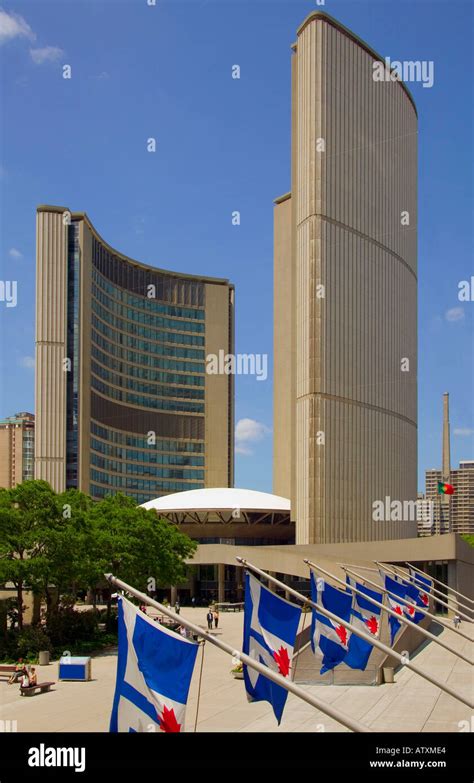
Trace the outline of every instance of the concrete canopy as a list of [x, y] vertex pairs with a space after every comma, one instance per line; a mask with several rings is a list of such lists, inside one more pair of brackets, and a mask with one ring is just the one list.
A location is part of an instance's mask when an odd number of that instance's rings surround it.
[[254, 511], [272, 513], [283, 513], [290, 514], [290, 500], [279, 496], [252, 490], [233, 488], [209, 488], [203, 489], [186, 491], [168, 495], [153, 500], [143, 504], [143, 508], [169, 513], [185, 513], [190, 511], [196, 513], [213, 511], [220, 512], [232, 512], [236, 510], [243, 512]]

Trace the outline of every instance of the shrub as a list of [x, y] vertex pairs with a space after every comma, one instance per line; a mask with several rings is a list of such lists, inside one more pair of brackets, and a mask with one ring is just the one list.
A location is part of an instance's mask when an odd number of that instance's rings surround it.
[[48, 620], [47, 632], [54, 647], [66, 647], [76, 642], [89, 641], [93, 640], [97, 634], [98, 630], [98, 621], [96, 613], [92, 610], [84, 611], [76, 611], [72, 608], [61, 609]]
[[26, 626], [20, 631], [16, 630], [9, 633], [7, 639], [7, 652], [9, 657], [15, 659], [22, 658], [26, 660], [36, 659], [40, 651], [45, 650], [52, 651], [52, 645], [48, 636], [42, 628], [38, 626]]

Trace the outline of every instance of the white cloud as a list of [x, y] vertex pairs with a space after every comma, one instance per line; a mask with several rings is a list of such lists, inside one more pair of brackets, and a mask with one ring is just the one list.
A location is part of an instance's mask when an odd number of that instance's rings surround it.
[[255, 420], [248, 418], [243, 418], [238, 421], [235, 430], [235, 452], [244, 455], [250, 455], [253, 453], [247, 444], [261, 441], [265, 436], [271, 432], [271, 429], [264, 424]]
[[470, 436], [474, 435], [474, 429], [470, 428], [455, 428], [454, 431], [454, 435], [463, 437], [464, 436]]
[[23, 257], [23, 255], [20, 251], [15, 248], [11, 248], [9, 251], [10, 258], [11, 257], [17, 259], [19, 259]]
[[20, 362], [19, 360], [20, 365], [26, 368], [30, 369], [34, 369], [35, 367], [35, 358], [30, 356], [23, 356], [25, 357], [21, 357]]
[[64, 53], [62, 49], [58, 47], [46, 46], [46, 47], [34, 49], [30, 49], [30, 54], [32, 59], [34, 63], [38, 65], [42, 64], [46, 62], [56, 62]]
[[462, 307], [456, 307], [450, 309], [445, 313], [445, 317], [446, 321], [451, 322], [455, 322], [464, 319], [464, 311]]
[[0, 45], [18, 37], [25, 37], [32, 41], [36, 38], [35, 34], [22, 16], [14, 13], [9, 13], [0, 8]]
[[108, 80], [110, 77], [109, 73], [106, 71], [102, 71], [96, 78], [99, 80]]
[[235, 448], [235, 453], [248, 456], [248, 455], [252, 455], [252, 450], [247, 447], [240, 445], [236, 445]]

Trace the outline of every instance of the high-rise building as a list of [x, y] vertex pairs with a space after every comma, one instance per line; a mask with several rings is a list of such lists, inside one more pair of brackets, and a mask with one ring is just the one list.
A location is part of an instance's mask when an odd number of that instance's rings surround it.
[[234, 392], [232, 375], [206, 374], [206, 355], [233, 352], [234, 328], [234, 287], [226, 280], [166, 271], [134, 261], [111, 247], [100, 237], [85, 213], [72, 213], [64, 207], [40, 206], [37, 211], [36, 385], [36, 422], [35, 477], [47, 480], [57, 492], [73, 486], [97, 498], [121, 491], [142, 503], [170, 492], [216, 486], [233, 486], [233, 424]]
[[0, 421], [0, 488], [12, 488], [26, 480], [34, 478], [34, 453], [35, 419], [33, 414], [26, 412], [21, 412]]
[[[433, 524], [429, 532], [433, 534], [438, 533], [454, 533], [474, 535], [474, 460], [461, 460], [458, 468], [451, 468], [449, 482], [453, 487], [455, 492], [451, 495], [438, 494], [438, 483], [446, 481], [442, 470], [436, 469], [428, 469], [425, 474], [426, 488], [425, 498], [432, 502], [433, 514]], [[427, 532], [424, 528], [422, 533], [426, 536]]]
[[401, 518], [396, 512], [383, 521], [374, 518], [374, 504], [415, 504], [417, 493], [417, 112], [408, 88], [387, 71], [384, 82], [376, 79], [385, 60], [347, 28], [322, 12], [312, 12], [298, 29], [292, 57], [291, 166], [291, 191], [276, 200], [274, 238], [274, 494], [290, 497], [297, 543], [326, 543], [415, 537], [417, 515]]

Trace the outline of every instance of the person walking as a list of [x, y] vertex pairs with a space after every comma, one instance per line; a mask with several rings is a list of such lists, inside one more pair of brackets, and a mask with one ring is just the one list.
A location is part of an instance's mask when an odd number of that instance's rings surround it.
[[207, 622], [208, 630], [212, 630], [214, 616], [212, 611], [210, 607], [207, 614]]
[[179, 615], [180, 613], [180, 605], [179, 600], [176, 600], [175, 605], [175, 613]]
[[219, 618], [219, 612], [217, 608], [216, 607], [213, 614], [214, 618], [214, 626], [216, 630], [218, 628]]
[[461, 617], [457, 614], [456, 614], [453, 619], [453, 622], [456, 629], [458, 628], [461, 622]]

